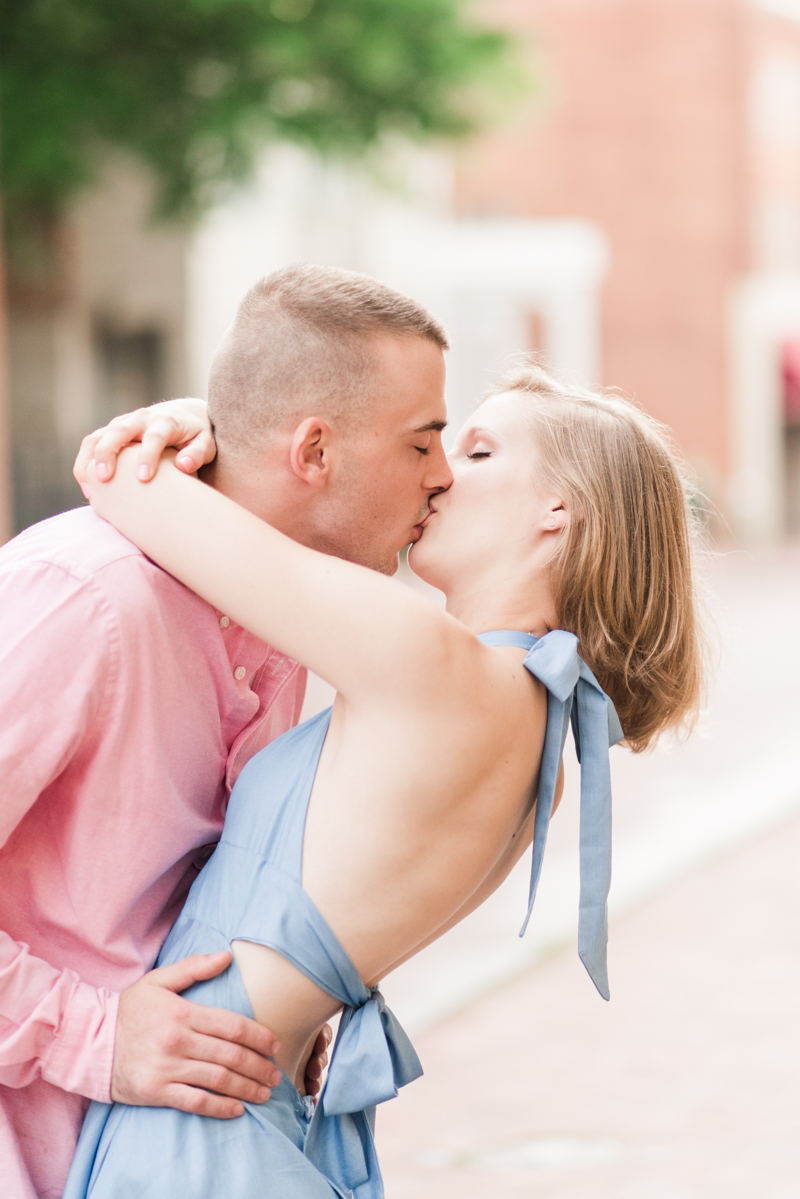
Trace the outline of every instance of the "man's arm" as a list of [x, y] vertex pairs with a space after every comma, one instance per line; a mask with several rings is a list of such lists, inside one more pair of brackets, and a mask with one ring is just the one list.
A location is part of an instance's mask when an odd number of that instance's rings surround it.
[[[0, 931], [0, 1084], [19, 1088], [40, 1077], [62, 1089], [96, 1099], [123, 1098], [129, 1103], [165, 1105], [217, 1116], [234, 1116], [242, 1112], [241, 1100], [264, 1101], [281, 1074], [267, 1057], [276, 1051], [275, 1037], [255, 1021], [186, 1001], [176, 993], [196, 981], [219, 974], [227, 966], [228, 954], [194, 957], [163, 971], [154, 971], [119, 995], [89, 985], [70, 969], [59, 969], [32, 954], [27, 946]], [[55, 565], [34, 562], [0, 570], [0, 766], [4, 794], [0, 807], [0, 843], [9, 855], [24, 852], [24, 839], [12, 836], [39, 798], [97, 732], [109, 684], [110, 654], [103, 604], [90, 586]]]

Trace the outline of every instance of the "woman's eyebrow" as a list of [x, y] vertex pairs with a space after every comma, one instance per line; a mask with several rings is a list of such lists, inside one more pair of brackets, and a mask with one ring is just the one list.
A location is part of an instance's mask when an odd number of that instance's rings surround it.
[[418, 434], [435, 431], [440, 432], [447, 426], [447, 421], [435, 420], [425, 425], [413, 430], [413, 433]]

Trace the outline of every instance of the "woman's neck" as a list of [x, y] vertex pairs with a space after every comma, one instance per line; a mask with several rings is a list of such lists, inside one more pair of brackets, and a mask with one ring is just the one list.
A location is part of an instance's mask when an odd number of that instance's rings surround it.
[[529, 582], [523, 587], [502, 588], [488, 584], [454, 589], [447, 593], [446, 610], [474, 633], [479, 633], [499, 629], [516, 629], [541, 637], [557, 625], [556, 613], [548, 585], [531, 586]]

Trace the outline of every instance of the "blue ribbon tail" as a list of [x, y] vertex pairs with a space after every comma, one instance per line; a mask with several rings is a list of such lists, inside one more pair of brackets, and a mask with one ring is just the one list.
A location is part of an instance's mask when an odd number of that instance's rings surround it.
[[581, 767], [580, 870], [581, 883], [578, 940], [579, 956], [603, 999], [610, 998], [607, 967], [608, 918], [607, 903], [611, 878], [611, 785], [608, 749], [624, 737], [613, 705], [579, 654], [577, 638], [562, 630], [555, 630], [535, 642], [523, 663], [548, 689], [548, 717], [537, 798], [528, 910], [520, 935], [527, 929], [536, 895], [568, 725], [571, 720], [577, 756]]
[[376, 989], [361, 1007], [344, 1009], [326, 1083], [311, 1124], [305, 1146], [306, 1155], [324, 1175], [343, 1190], [356, 1192], [359, 1199], [383, 1199], [383, 1187], [374, 1142], [374, 1117], [376, 1105], [396, 1096], [400, 1088], [422, 1075], [422, 1066], [409, 1038], [385, 1003], [380, 991]]
[[578, 941], [579, 956], [602, 997], [610, 999], [607, 965], [608, 922], [607, 903], [611, 880], [611, 785], [608, 749], [610, 721], [608, 713], [609, 701], [585, 666], [576, 690], [576, 715], [582, 744], [580, 838], [580, 872], [581, 884]]

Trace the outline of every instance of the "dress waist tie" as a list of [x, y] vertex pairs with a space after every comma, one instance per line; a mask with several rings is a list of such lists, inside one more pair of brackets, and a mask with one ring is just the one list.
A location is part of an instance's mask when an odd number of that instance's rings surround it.
[[356, 1199], [383, 1199], [384, 1191], [374, 1145], [374, 1117], [376, 1105], [397, 1096], [399, 1089], [422, 1075], [422, 1066], [409, 1038], [385, 1003], [377, 987], [365, 992], [364, 1002], [348, 1004], [343, 1010], [327, 1080], [308, 1133], [304, 1152], [318, 1169], [345, 1192], [352, 1192]]

